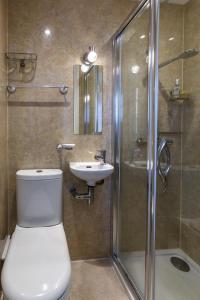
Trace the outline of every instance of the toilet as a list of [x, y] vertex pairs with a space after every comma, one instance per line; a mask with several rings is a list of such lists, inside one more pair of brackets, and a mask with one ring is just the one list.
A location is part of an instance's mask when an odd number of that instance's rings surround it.
[[42, 169], [40, 170], [21, 170], [16, 172], [17, 200], [17, 224], [10, 243], [3, 267], [1, 278], [3, 293], [6, 300], [65, 300], [69, 298], [71, 267], [67, 243], [62, 222], [62, 171], [55, 169]]

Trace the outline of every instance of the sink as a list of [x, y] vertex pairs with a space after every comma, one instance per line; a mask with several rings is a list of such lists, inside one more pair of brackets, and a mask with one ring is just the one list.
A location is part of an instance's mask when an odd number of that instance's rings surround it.
[[101, 164], [98, 162], [71, 162], [70, 165], [70, 169], [73, 174], [77, 177], [81, 179], [86, 181], [89, 186], [95, 186], [96, 182], [104, 179], [112, 174], [114, 170], [114, 168], [112, 165], [105, 163], [107, 164]]

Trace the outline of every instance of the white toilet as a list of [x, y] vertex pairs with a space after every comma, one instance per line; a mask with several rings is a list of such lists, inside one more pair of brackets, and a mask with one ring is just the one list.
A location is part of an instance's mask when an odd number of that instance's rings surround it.
[[12, 236], [11, 241], [3, 267], [1, 279], [4, 296], [8, 300], [63, 300], [68, 299], [71, 273], [71, 266], [67, 243], [62, 222], [62, 171], [54, 169], [43, 169], [41, 170], [21, 170], [16, 173], [17, 183], [17, 211], [18, 221], [14, 232]]

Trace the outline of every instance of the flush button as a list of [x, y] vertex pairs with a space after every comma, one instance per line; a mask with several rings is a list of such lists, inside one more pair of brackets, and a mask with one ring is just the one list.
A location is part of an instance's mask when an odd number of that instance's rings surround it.
[[43, 172], [43, 170], [38, 170], [35, 172], [39, 173]]

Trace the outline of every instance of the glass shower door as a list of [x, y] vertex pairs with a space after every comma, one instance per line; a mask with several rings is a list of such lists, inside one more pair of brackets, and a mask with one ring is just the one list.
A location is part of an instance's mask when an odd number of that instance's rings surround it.
[[[162, 1], [160, 9], [160, 50], [159, 91], [159, 139], [169, 141], [168, 147], [170, 154], [170, 168], [165, 185], [158, 179], [157, 206], [156, 245], [156, 272], [155, 299], [160, 300], [200, 300], [200, 203], [199, 199], [200, 187], [200, 129], [199, 125], [200, 107], [200, 91], [199, 86], [200, 64], [200, 0], [188, 0], [186, 1]], [[166, 163], [166, 157], [161, 157], [162, 163]]]
[[119, 108], [118, 149], [119, 153], [118, 162], [119, 176], [118, 213], [117, 244], [115, 249], [117, 258], [129, 278], [135, 287], [138, 295], [142, 298], [144, 294], [145, 282], [145, 259], [146, 237], [146, 222], [147, 200], [147, 132], [148, 110], [148, 59], [149, 37], [149, 11], [147, 3], [134, 19], [129, 24], [118, 38], [118, 46], [119, 68], [120, 72], [119, 81], [121, 95], [119, 103]]

